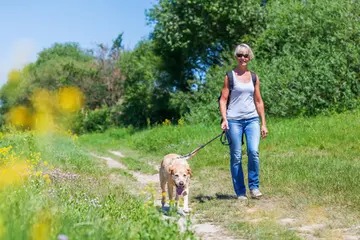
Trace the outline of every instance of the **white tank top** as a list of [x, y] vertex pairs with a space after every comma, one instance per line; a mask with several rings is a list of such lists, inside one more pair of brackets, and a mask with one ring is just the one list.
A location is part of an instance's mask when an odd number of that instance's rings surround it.
[[241, 120], [246, 119], [254, 118], [259, 116], [256, 110], [254, 99], [254, 92], [255, 88], [252, 80], [246, 83], [240, 82], [235, 75], [234, 71], [232, 71], [234, 81], [234, 85], [230, 95], [229, 103], [227, 111], [227, 119]]

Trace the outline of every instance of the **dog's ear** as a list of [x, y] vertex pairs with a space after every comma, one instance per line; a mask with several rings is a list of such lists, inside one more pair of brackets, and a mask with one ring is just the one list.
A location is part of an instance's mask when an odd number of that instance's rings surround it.
[[174, 172], [174, 168], [171, 164], [167, 169], [169, 174], [172, 175]]
[[190, 177], [192, 177], [192, 172], [190, 168], [187, 168], [187, 172]]

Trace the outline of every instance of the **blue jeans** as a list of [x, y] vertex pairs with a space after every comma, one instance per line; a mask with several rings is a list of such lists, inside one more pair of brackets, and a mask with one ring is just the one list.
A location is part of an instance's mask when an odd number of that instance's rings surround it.
[[244, 176], [242, 166], [242, 136], [244, 132], [246, 140], [247, 151], [248, 159], [248, 184], [250, 190], [259, 188], [259, 153], [260, 131], [260, 122], [258, 117], [254, 118], [241, 120], [228, 120], [228, 124], [229, 128], [226, 132], [228, 138], [230, 142], [229, 149], [230, 147], [230, 167], [234, 189], [237, 196], [246, 195], [246, 188], [244, 182]]

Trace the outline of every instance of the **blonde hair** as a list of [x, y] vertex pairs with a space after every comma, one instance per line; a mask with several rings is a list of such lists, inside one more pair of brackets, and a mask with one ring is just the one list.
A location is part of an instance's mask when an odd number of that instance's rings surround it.
[[249, 58], [250, 60], [254, 58], [254, 55], [252, 50], [247, 44], [243, 43], [238, 45], [237, 46], [235, 49], [234, 54], [235, 58], [237, 54], [243, 53], [243, 54], [245, 53], [249, 55]]

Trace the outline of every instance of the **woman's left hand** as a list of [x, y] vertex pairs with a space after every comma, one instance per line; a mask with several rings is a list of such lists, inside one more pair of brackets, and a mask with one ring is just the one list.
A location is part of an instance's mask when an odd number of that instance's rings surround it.
[[264, 125], [262, 125], [261, 128], [261, 136], [262, 138], [266, 138], [268, 134], [268, 130], [266, 126]]

